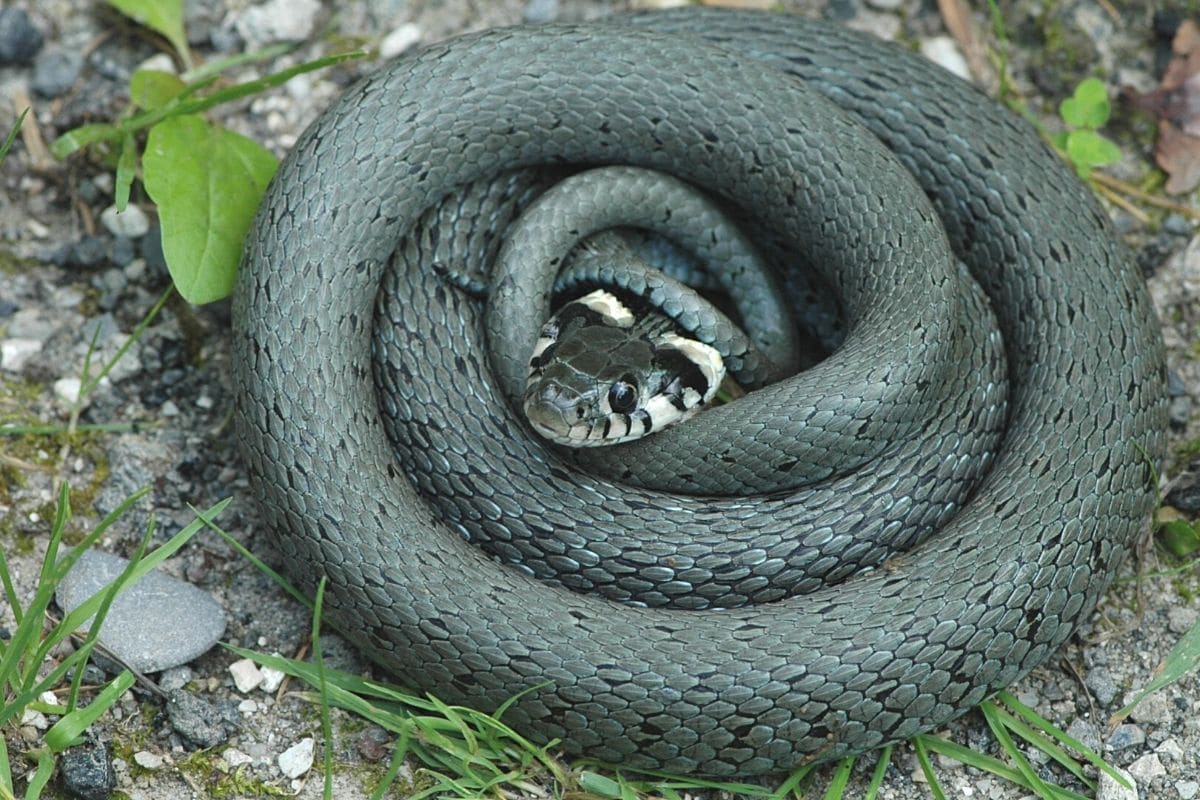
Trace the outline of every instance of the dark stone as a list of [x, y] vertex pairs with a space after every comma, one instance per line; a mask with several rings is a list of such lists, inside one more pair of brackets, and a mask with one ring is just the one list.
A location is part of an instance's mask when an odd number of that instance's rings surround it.
[[1165, 497], [1167, 504], [1190, 516], [1200, 515], [1200, 475], [1189, 475], [1181, 479], [1187, 482], [1176, 486]]
[[1167, 389], [1169, 397], [1183, 397], [1188, 395], [1187, 387], [1181, 376], [1173, 369], [1169, 369], [1167, 375]]
[[164, 277], [168, 274], [165, 259], [162, 248], [161, 229], [158, 225], [153, 225], [147, 233], [141, 240], [141, 255], [152, 272]]
[[27, 14], [22, 8], [0, 8], [0, 66], [29, 63], [42, 48], [44, 41], [42, 34], [33, 26]]
[[48, 49], [40, 54], [35, 60], [30, 86], [37, 95], [47, 98], [53, 98], [65, 94], [79, 77], [82, 67], [82, 55], [77, 51], [57, 49]]
[[102, 237], [95, 235], [85, 235], [72, 245], [67, 255], [67, 264], [71, 266], [84, 267], [93, 267], [106, 261], [108, 257], [108, 242]]
[[114, 239], [111, 255], [111, 260], [113, 264], [119, 267], [124, 267], [131, 263], [137, 255], [136, 245], [133, 240], [123, 236], [119, 236]]
[[168, 719], [173, 730], [187, 743], [198, 748], [211, 748], [223, 743], [228, 739], [231, 727], [236, 727], [236, 722], [230, 725], [231, 721], [212, 704], [184, 690], [177, 690], [168, 693], [166, 709]]
[[19, 305], [10, 301], [0, 299], [0, 319], [4, 319], [13, 315], [20, 309]]
[[58, 767], [59, 782], [62, 789], [68, 796], [82, 800], [106, 800], [111, 797], [115, 785], [116, 777], [108, 747], [105, 743], [93, 742], [69, 748], [60, 756]]

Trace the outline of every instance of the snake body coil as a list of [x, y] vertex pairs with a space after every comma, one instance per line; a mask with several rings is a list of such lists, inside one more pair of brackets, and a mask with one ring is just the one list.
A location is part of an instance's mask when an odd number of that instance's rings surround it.
[[[1164, 358], [1146, 289], [1095, 201], [1022, 122], [914, 54], [802, 18], [691, 9], [593, 24], [495, 30], [428, 47], [349, 89], [302, 137], [272, 183], [250, 236], [234, 303], [235, 382], [245, 457], [290, 574], [309, 588], [328, 575], [327, 615], [373, 659], [417, 688], [488, 710], [524, 691], [504, 719], [536, 737], [561, 737], [565, 750], [644, 768], [749, 776], [870, 749], [941, 725], [1027, 673], [1063, 644], [1094, 607], [1151, 509], [1150, 464], [1164, 452]], [[447, 237], [489, 240], [501, 217], [418, 233], [413, 224], [458, 187], [501, 175], [486, 192], [517, 197], [533, 190], [507, 171], [530, 167], [579, 168], [616, 162], [671, 172], [754, 221], [775, 264], [793, 252], [835, 288], [850, 321], [845, 347], [815, 368], [669, 430], [617, 482], [582, 474], [530, 434], [489, 376], [478, 304], [425, 269], [405, 268], [407, 253], [443, 246]], [[492, 290], [533, 315], [546, 299], [515, 279]], [[641, 486], [662, 471], [656, 454], [685, 461], [667, 495]], [[969, 421], [982, 422], [985, 456], [957, 456]], [[731, 485], [783, 485], [796, 470], [805, 489], [736, 495]], [[984, 294], [997, 320], [994, 333], [971, 334], [959, 319], [985, 319]], [[810, 392], [843, 379], [861, 390], [832, 402]], [[887, 359], [861, 330], [883, 330], [903, 350]], [[975, 357], [1003, 340], [1007, 367], [976, 367]], [[955, 256], [983, 287], [960, 299]], [[727, 483], [707, 492], [693, 481], [714, 462]], [[759, 395], [772, 422], [743, 419]], [[747, 439], [727, 443], [729, 425], [747, 428]], [[993, 385], [1007, 373], [1007, 402]]]

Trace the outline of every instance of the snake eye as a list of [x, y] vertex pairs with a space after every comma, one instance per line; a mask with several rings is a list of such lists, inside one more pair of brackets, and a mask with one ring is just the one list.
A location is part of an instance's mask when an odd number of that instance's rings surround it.
[[637, 392], [637, 385], [630, 376], [625, 376], [612, 384], [608, 393], [608, 401], [613, 413], [627, 414], [633, 411], [636, 406]]

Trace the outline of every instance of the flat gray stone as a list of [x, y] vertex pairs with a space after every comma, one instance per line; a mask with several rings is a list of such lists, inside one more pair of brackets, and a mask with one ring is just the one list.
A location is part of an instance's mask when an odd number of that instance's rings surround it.
[[[209, 594], [189, 584], [156, 571], [152, 571], [116, 597], [104, 621], [98, 641], [135, 670], [146, 673], [156, 672], [191, 661], [211, 648], [225, 632], [225, 618], [223, 610]], [[96, 592], [120, 575], [129, 562], [124, 558], [93, 550], [85, 553], [59, 586], [56, 597], [58, 603], [68, 614]]]

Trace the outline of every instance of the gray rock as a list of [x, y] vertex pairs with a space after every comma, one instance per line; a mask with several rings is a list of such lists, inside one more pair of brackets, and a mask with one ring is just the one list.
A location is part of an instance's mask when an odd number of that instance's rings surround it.
[[1128, 771], [1141, 785], [1149, 784], [1154, 778], [1167, 774], [1165, 769], [1156, 753], [1149, 753], [1137, 759], [1129, 766]]
[[1112, 752], [1140, 745], [1145, 742], [1145, 734], [1140, 727], [1130, 724], [1118, 725], [1108, 737], [1106, 743], [1106, 750]]
[[230, 734], [230, 723], [216, 706], [184, 690], [177, 690], [168, 693], [166, 708], [168, 720], [177, 734], [190, 744], [199, 748], [210, 748], [221, 744], [227, 740]]
[[33, 25], [25, 11], [19, 8], [6, 7], [0, 9], [0, 66], [29, 63], [40, 50], [44, 42], [43, 36]]
[[257, 49], [280, 41], [299, 41], [309, 38], [315, 29], [317, 17], [321, 10], [321, 4], [316, 0], [267, 0], [262, 3], [245, 9], [237, 19], [236, 26], [238, 33], [251, 49]]
[[71, 797], [81, 800], [107, 800], [112, 794], [115, 785], [116, 777], [108, 747], [105, 743], [93, 742], [69, 748], [59, 757], [59, 782], [64, 792]]
[[1175, 787], [1181, 800], [1193, 800], [1200, 791], [1200, 782], [1193, 780], [1184, 780], [1176, 783]]
[[1101, 706], [1106, 707], [1110, 705], [1118, 692], [1118, 688], [1110, 672], [1106, 667], [1096, 666], [1089, 670], [1085, 678], [1085, 684], [1097, 699]]
[[[114, 599], [98, 640], [116, 656], [139, 672], [155, 672], [190, 661], [208, 650], [226, 630], [224, 612], [212, 597], [194, 586], [153, 570]], [[59, 605], [69, 613], [118, 576], [128, 563], [126, 559], [97, 551], [87, 551], [64, 579], [55, 596]]]
[[57, 48], [44, 50], [35, 60], [30, 86], [37, 95], [47, 98], [54, 98], [65, 94], [72, 86], [78, 78], [82, 67], [82, 57], [81, 52]]

